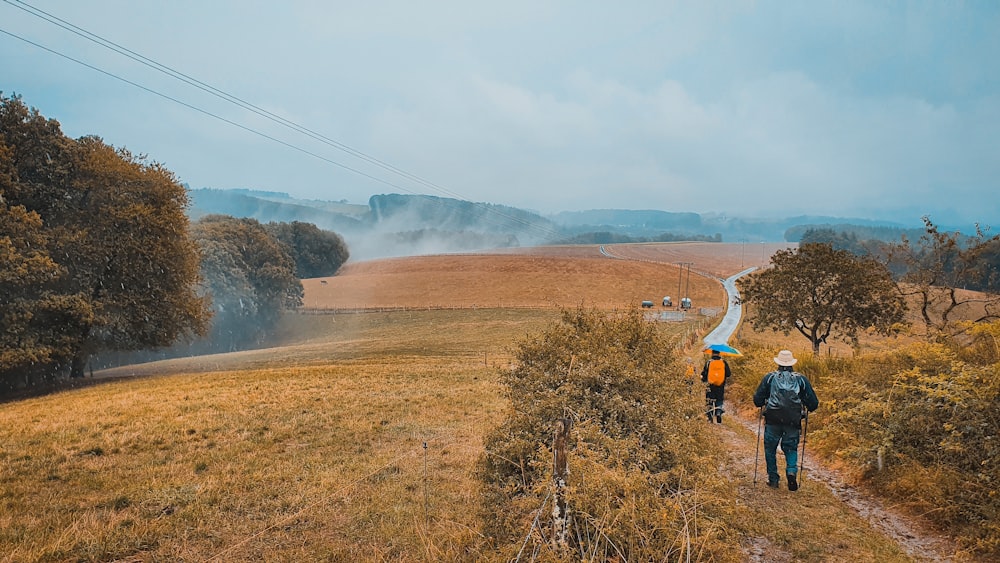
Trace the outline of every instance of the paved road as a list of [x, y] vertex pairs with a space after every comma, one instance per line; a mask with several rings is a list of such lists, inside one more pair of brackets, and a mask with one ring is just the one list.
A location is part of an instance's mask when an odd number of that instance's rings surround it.
[[739, 297], [739, 293], [736, 287], [736, 280], [741, 277], [755, 271], [758, 267], [751, 267], [726, 279], [720, 279], [728, 295], [728, 306], [724, 317], [718, 326], [703, 339], [706, 346], [713, 344], [727, 344], [738, 326], [742, 315], [742, 307], [736, 304]]

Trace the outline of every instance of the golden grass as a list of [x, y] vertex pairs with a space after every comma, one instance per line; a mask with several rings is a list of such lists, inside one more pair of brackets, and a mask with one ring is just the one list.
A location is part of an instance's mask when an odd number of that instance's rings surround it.
[[559, 309], [435, 309], [429, 310], [306, 313], [286, 315], [266, 348], [132, 365], [105, 370], [98, 373], [98, 377], [121, 377], [243, 369], [264, 369], [283, 366], [319, 366], [360, 359], [391, 358], [402, 356], [455, 356], [499, 366], [509, 355], [509, 349], [515, 339], [522, 337], [559, 318]]
[[[486, 430], [500, 420], [506, 406], [495, 383], [496, 367], [509, 360], [510, 345], [558, 317], [552, 310], [441, 310], [408, 312], [289, 316], [278, 334], [285, 346], [202, 358], [186, 358], [109, 370], [105, 376], [147, 375], [0, 406], [0, 461], [4, 506], [0, 536], [0, 561], [105, 560], [134, 556], [141, 560], [203, 561], [288, 560], [476, 560], [480, 542], [476, 532], [476, 486], [470, 474]], [[683, 325], [667, 325], [665, 330], [684, 331]]]
[[[3, 561], [106, 560], [150, 552], [161, 560], [204, 560], [215, 555], [226, 561], [277, 559], [367, 558], [374, 553], [417, 555], [430, 548], [446, 551], [470, 542], [473, 487], [467, 476], [480, 447], [480, 436], [503, 409], [489, 367], [465, 360], [398, 358], [388, 361], [345, 362], [338, 365], [166, 376], [119, 382], [7, 405], [0, 411], [5, 525], [0, 540]], [[433, 543], [414, 534], [414, 528], [434, 539]]]

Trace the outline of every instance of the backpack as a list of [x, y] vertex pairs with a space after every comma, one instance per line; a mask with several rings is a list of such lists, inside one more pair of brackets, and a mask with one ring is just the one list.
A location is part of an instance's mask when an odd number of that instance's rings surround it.
[[801, 419], [802, 404], [800, 394], [802, 389], [801, 374], [791, 371], [780, 370], [771, 373], [770, 386], [770, 393], [766, 403], [766, 413], [770, 414], [776, 418], [781, 419], [786, 423], [796, 423]]
[[708, 384], [714, 386], [723, 386], [725, 382], [725, 362], [720, 359], [710, 360], [708, 368], [707, 377]]

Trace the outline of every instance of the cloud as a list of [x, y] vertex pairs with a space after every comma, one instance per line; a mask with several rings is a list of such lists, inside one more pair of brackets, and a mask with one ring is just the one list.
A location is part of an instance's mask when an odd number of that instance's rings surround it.
[[777, 72], [737, 85], [733, 90], [702, 101], [676, 80], [665, 80], [646, 90], [583, 72], [573, 72], [552, 90], [538, 90], [477, 76], [412, 89], [408, 106], [387, 108], [372, 124], [372, 143], [378, 152], [395, 155], [411, 168], [442, 172], [451, 191], [487, 200], [548, 210], [608, 205], [707, 210], [724, 203], [746, 212], [763, 213], [789, 209], [799, 213], [845, 210], [869, 217], [914, 195], [927, 195], [927, 201], [950, 180], [969, 185], [978, 180], [964, 174], [955, 179], [953, 170], [996, 168], [983, 160], [977, 146], [990, 133], [984, 129], [974, 138], [965, 137], [978, 119], [995, 123], [996, 104], [982, 102], [973, 106], [936, 105], [920, 99], [848, 96], [818, 84], [801, 72]]
[[988, 58], [1000, 50], [1000, 8], [989, 4], [916, 4], [741, 2], [537, 3], [520, 0], [491, 6], [464, 2], [351, 4], [304, 1], [283, 4], [179, 1], [160, 6], [104, 0], [95, 5], [52, 0], [45, 8], [79, 25], [431, 182], [445, 191], [405, 179], [109, 53], [0, 4], [0, 18], [29, 35], [128, 78], [337, 163], [321, 160], [164, 100], [1, 36], [3, 91], [15, 90], [74, 135], [93, 133], [161, 161], [194, 186], [270, 188], [306, 197], [363, 202], [373, 193], [414, 191], [512, 205], [546, 212], [604, 207], [745, 213], [848, 213], [874, 218], [899, 208], [915, 216], [942, 208], [945, 199], [964, 220], [1000, 218], [994, 193], [1000, 165], [993, 153], [1000, 138], [999, 67]]

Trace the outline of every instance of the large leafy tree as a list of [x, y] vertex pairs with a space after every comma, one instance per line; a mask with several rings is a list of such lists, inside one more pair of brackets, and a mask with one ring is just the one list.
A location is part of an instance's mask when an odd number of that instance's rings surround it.
[[752, 304], [749, 320], [754, 328], [769, 328], [789, 334], [793, 329], [809, 340], [815, 355], [831, 333], [855, 343], [859, 331], [868, 329], [887, 334], [896, 324], [904, 321], [905, 303], [886, 267], [875, 259], [856, 256], [845, 250], [834, 250], [830, 245], [813, 243], [778, 252], [771, 258], [771, 268], [738, 281], [741, 303]]
[[207, 302], [196, 294], [199, 262], [196, 243], [188, 236], [186, 192], [170, 171], [155, 163], [148, 163], [123, 149], [115, 149], [94, 136], [79, 140], [79, 154], [73, 187], [79, 203], [66, 220], [64, 235], [58, 241], [68, 247], [70, 276], [67, 285], [70, 290], [86, 292], [94, 304], [96, 320], [81, 336], [81, 346], [73, 362], [73, 374], [80, 375], [88, 354], [100, 350], [141, 350], [169, 345], [182, 337], [203, 333], [207, 326], [208, 315]]
[[264, 227], [273, 236], [288, 246], [295, 264], [296, 274], [299, 278], [312, 278], [333, 275], [349, 257], [347, 245], [341, 236], [337, 233], [320, 229], [315, 224], [293, 221], [289, 223], [279, 222], [267, 223]]
[[282, 311], [300, 306], [304, 290], [295, 272], [295, 265], [289, 247], [274, 237], [255, 219], [210, 214], [192, 225], [192, 235], [202, 249], [201, 271], [204, 282], [203, 293], [211, 299], [215, 314], [212, 330], [212, 341], [217, 346], [232, 349], [256, 339], [273, 328]]
[[[8, 206], [4, 200], [2, 187], [10, 177], [0, 173], [0, 273], [0, 371], [1, 379], [7, 379], [19, 370], [25, 370], [32, 366], [39, 367], [66, 362], [72, 357], [75, 341], [71, 335], [93, 321], [92, 309], [84, 296], [59, 294], [54, 289], [55, 285], [67, 272], [48, 255], [41, 219], [37, 213], [28, 212], [23, 206]], [[23, 378], [18, 384], [28, 384]]]
[[[15, 100], [8, 100], [0, 96], [0, 378], [5, 386], [29, 384], [35, 375], [45, 375], [46, 367], [67, 362], [73, 355], [73, 339], [66, 336], [66, 328], [74, 329], [91, 320], [92, 310], [80, 295], [61, 295], [55, 291], [56, 283], [66, 276], [66, 269], [52, 258], [49, 251], [49, 235], [38, 212], [28, 210], [22, 202], [37, 208], [45, 208], [45, 198], [33, 196], [40, 191], [35, 187], [66, 183], [68, 167], [57, 164], [67, 160], [70, 145], [54, 125]], [[49, 166], [43, 167], [36, 164], [41, 154], [46, 155]]]
[[[106, 144], [96, 136], [72, 140], [61, 134], [58, 122], [44, 118], [35, 110], [29, 110], [18, 97], [0, 98], [0, 167], [6, 174], [3, 188], [9, 219], [27, 226], [35, 243], [19, 250], [22, 257], [53, 261], [44, 267], [56, 274], [37, 287], [45, 303], [60, 303], [62, 313], [50, 315], [47, 321], [37, 319], [33, 332], [57, 329], [62, 336], [60, 354], [48, 356], [56, 364], [62, 364], [68, 354], [71, 376], [82, 376], [89, 356], [100, 350], [137, 350], [168, 346], [183, 336], [204, 333], [210, 313], [204, 300], [197, 295], [198, 263], [197, 248], [188, 235], [187, 194], [172, 173], [158, 164]], [[4, 262], [0, 267], [10, 275], [16, 262]]]
[[[925, 215], [925, 233], [915, 241], [903, 238], [901, 242], [890, 246], [888, 252], [890, 266], [900, 273], [900, 287], [903, 294], [915, 299], [929, 336], [946, 331], [956, 317], [980, 322], [1000, 318], [1000, 235], [989, 236], [977, 227], [976, 235], [968, 237], [956, 232], [943, 232]], [[964, 289], [979, 291], [974, 294]]]

